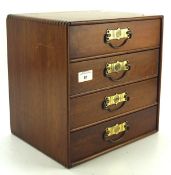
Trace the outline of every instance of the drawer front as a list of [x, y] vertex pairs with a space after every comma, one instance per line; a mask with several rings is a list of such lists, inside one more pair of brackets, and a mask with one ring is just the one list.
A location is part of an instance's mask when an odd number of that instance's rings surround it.
[[[157, 100], [157, 78], [153, 78], [155, 79], [152, 79], [128, 85], [115, 88], [83, 96], [71, 99], [71, 129], [72, 129], [87, 125], [115, 116], [117, 117], [117, 115], [132, 111], [141, 108], [155, 104]], [[112, 102], [106, 109], [107, 100], [105, 97], [112, 97], [110, 98]], [[117, 98], [116, 94], [120, 94]]]
[[156, 121], [157, 108], [158, 107], [154, 106], [138, 112], [130, 114], [126, 116], [121, 117], [114, 120], [111, 120], [95, 126], [80, 130], [81, 131], [73, 132], [71, 135], [71, 156], [72, 162], [75, 162], [93, 155], [106, 150], [107, 149], [111, 148], [123, 143], [134, 139], [148, 133], [156, 130], [156, 125], [157, 119]]
[[[69, 41], [69, 55], [71, 59], [82, 57], [96, 56], [97, 55], [108, 54], [116, 52], [133, 50], [142, 48], [153, 47], [159, 46], [160, 40], [160, 23], [161, 23], [160, 19], [155, 19], [151, 20], [144, 20], [127, 22], [111, 23], [89, 25], [71, 26], [69, 29], [70, 40]], [[106, 39], [107, 29], [110, 29], [113, 34], [110, 36], [114, 36], [107, 42]], [[131, 37], [129, 38], [128, 33], [131, 33]], [[129, 32], [124, 32], [128, 29], [126, 28], [129, 28]], [[119, 31], [116, 29], [120, 28], [121, 30]], [[115, 47], [117, 48], [112, 48]]]
[[[85, 92], [108, 87], [130, 82], [137, 81], [152, 77], [157, 75], [158, 73], [158, 63], [159, 51], [160, 50], [157, 49], [153, 50], [141, 52], [110, 57], [98, 59], [87, 61], [78, 62], [70, 64], [70, 69], [71, 73], [70, 76], [71, 95], [73, 95]], [[85, 73], [90, 70], [92, 71], [92, 79], [88, 81], [84, 81], [80, 82], [79, 83], [80, 73]], [[115, 68], [111, 69], [108, 68], [109, 64]], [[124, 68], [123, 66], [122, 66], [125, 61], [127, 61]], [[113, 70], [109, 73], [105, 72], [108, 70]], [[117, 69], [118, 65], [121, 66]], [[107, 67], [107, 63], [109, 63], [108, 65]], [[129, 66], [128, 68], [127, 70], [127, 66]]]

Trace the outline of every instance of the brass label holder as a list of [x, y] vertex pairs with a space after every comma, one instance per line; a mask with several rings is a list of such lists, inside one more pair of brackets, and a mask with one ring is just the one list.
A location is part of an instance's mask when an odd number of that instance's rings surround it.
[[105, 39], [106, 43], [108, 43], [112, 40], [128, 39], [132, 36], [131, 35], [130, 32], [131, 34], [131, 32], [129, 28], [122, 28], [124, 29], [119, 28], [117, 29], [111, 29], [113, 30], [107, 29], [106, 34], [106, 38]]
[[124, 123], [114, 125], [114, 126], [106, 128], [105, 131], [105, 136], [108, 137], [115, 135], [119, 135], [118, 134], [123, 132], [127, 130], [128, 128], [127, 122], [122, 122]]
[[107, 109], [108, 109], [109, 106], [114, 105], [118, 105], [116, 104], [128, 101], [127, 93], [125, 92], [120, 94], [116, 93], [115, 95], [111, 96], [105, 97], [104, 104], [104, 108]]
[[128, 66], [128, 61], [116, 61], [118, 62], [111, 63], [107, 63], [105, 68], [105, 72], [106, 76], [109, 76], [109, 74], [114, 73], [116, 73], [124, 71], [128, 71], [130, 68], [129, 64]]

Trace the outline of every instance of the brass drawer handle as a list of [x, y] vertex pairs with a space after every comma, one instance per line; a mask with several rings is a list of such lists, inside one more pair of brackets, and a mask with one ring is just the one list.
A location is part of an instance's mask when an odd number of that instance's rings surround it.
[[[119, 28], [117, 29], [112, 29], [114, 30], [107, 29], [105, 36], [105, 43], [109, 44], [109, 46], [111, 46], [113, 48], [118, 48], [124, 45], [128, 40], [129, 39], [132, 37], [132, 33], [130, 29], [128, 28], [122, 28], [124, 29]], [[121, 40], [119, 39], [124, 39], [122, 43], [118, 45], [114, 45], [109, 41], [114, 40]]]
[[[114, 94], [116, 95], [110, 96], [105, 97], [103, 104], [103, 108], [111, 112], [115, 110], [120, 109], [123, 105], [124, 107], [125, 101], [126, 103], [129, 99], [129, 98], [126, 92], [125, 92], [118, 94], [119, 93]], [[116, 105], [121, 104], [118, 108], [113, 108], [112, 110], [111, 106], [118, 106]]]
[[[107, 63], [105, 67], [105, 76], [109, 78], [113, 81], [116, 81], [124, 77], [127, 71], [129, 71], [131, 67], [128, 62], [129, 61], [116, 61], [118, 62], [111, 63]], [[112, 74], [115, 73], [121, 73], [119, 72], [123, 72], [121, 76], [120, 77], [115, 79], [115, 78], [112, 77]]]
[[[104, 134], [104, 140], [107, 141], [114, 142], [119, 141], [122, 137], [123, 139], [123, 137], [128, 130], [129, 128], [128, 122], [126, 121], [124, 122], [119, 124], [115, 124], [114, 126], [106, 128]], [[121, 135], [115, 139], [111, 136], [115, 136], [117, 135]]]

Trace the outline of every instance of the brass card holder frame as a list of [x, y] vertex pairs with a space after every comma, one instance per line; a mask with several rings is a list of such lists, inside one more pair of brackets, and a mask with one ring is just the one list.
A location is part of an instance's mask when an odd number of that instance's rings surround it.
[[[125, 103], [126, 102], [130, 99], [129, 98], [126, 92], [125, 92], [118, 94], [119, 93], [114, 94], [116, 95], [110, 96], [105, 97], [103, 104], [103, 108], [106, 110], [110, 111], [111, 112], [118, 109], [122, 107]], [[116, 109], [111, 109], [111, 106], [117, 106], [119, 104], [123, 104], [121, 105]]]
[[105, 67], [105, 75], [108, 76], [112, 73], [118, 73], [123, 71], [127, 71], [130, 70], [130, 65], [128, 65], [128, 61], [116, 61], [118, 62], [111, 63], [107, 63]]
[[[119, 124], [118, 123], [113, 126], [109, 127], [106, 128], [104, 132], [104, 140], [107, 141], [114, 142], [118, 141], [124, 137], [125, 133], [129, 130], [129, 126], [127, 121], [124, 122]], [[116, 135], [120, 135], [120, 136], [114, 139], [113, 136], [118, 136]]]
[[127, 130], [127, 126], [126, 128], [127, 123], [126, 122], [122, 122], [124, 123], [114, 125], [114, 126], [106, 128], [105, 131], [105, 135], [109, 137], [109, 136], [118, 135], [118, 134]]
[[[131, 69], [131, 66], [130, 66], [128, 61], [126, 60], [124, 61], [118, 61], [111, 63], [106, 63], [105, 70], [104, 68], [104, 73], [106, 77], [110, 78], [110, 80], [115, 81], [119, 80], [124, 77], [127, 72]], [[121, 76], [120, 76], [116, 78], [115, 77], [113, 73], [117, 73], [115, 75], [119, 73], [122, 73]]]
[[[107, 29], [105, 36], [105, 43], [109, 44], [112, 48], [118, 48], [124, 45], [127, 41], [129, 39], [132, 37], [132, 33], [130, 29], [129, 28], [129, 27], [125, 28], [122, 29], [120, 28], [114, 29]], [[119, 39], [124, 39], [122, 43], [118, 45], [114, 45], [110, 42], [113, 40], [121, 40]]]

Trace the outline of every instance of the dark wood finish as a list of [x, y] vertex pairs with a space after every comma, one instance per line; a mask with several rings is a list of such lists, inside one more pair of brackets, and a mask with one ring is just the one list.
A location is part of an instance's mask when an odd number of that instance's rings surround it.
[[[160, 30], [161, 20], [157, 19], [153, 20], [144, 20], [128, 22], [111, 23], [103, 24], [88, 25], [72, 26], [69, 28], [70, 36], [69, 44], [70, 54], [70, 58], [73, 59], [77, 58], [82, 57], [94, 56], [102, 54], [108, 54], [114, 52], [131, 50], [132, 49], [144, 48], [158, 46], [160, 45]], [[107, 29], [115, 29], [120, 28], [118, 27], [123, 28], [129, 27], [131, 30], [133, 34], [131, 39], [129, 39], [127, 43], [121, 47], [117, 49], [112, 49], [109, 45], [104, 43], [104, 33], [105, 35]], [[113, 43], [118, 45], [118, 41], [114, 41]]]
[[76, 21], [70, 21], [70, 25], [73, 26], [86, 25], [101, 24], [109, 23], [120, 22], [129, 22], [134, 21], [147, 20], [160, 19], [164, 17], [161, 15], [150, 16], [146, 16], [142, 15], [143, 16], [135, 16], [131, 18], [127, 17], [123, 18], [122, 17], [118, 18], [106, 19], [96, 20], [92, 20]]
[[20, 19], [12, 16], [8, 16], [7, 21], [8, 47], [9, 82], [11, 118], [11, 129], [12, 133], [19, 137], [66, 166], [68, 166], [68, 157], [67, 152], [69, 135], [68, 128], [68, 98], [67, 93], [68, 89], [67, 70], [68, 63], [67, 54], [67, 26], [65, 23], [61, 24], [57, 24], [39, 23]]
[[[135, 138], [153, 131], [156, 130], [157, 106], [149, 108], [148, 108], [144, 110], [125, 116], [96, 125], [73, 133], [71, 135], [71, 158], [72, 162], [75, 162], [85, 158], [94, 154], [96, 154], [102, 151], [118, 145], [129, 140], [131, 140]], [[116, 142], [112, 143], [108, 141], [105, 141], [103, 137], [105, 129], [114, 125], [118, 123], [120, 123], [124, 122], [127, 121], [129, 125], [129, 129], [123, 137], [122, 139]]]
[[157, 131], [158, 130], [153, 130], [155, 131], [149, 132], [147, 133], [135, 138], [131, 140], [126, 141], [115, 146], [102, 151], [98, 153], [96, 153], [91, 156], [89, 156], [85, 158], [81, 159], [78, 161], [72, 162], [72, 164], [70, 165], [75, 166], [85, 162], [95, 158], [109, 152], [124, 146], [128, 144], [134, 143], [134, 142], [139, 140], [140, 139], [144, 139], [146, 137], [156, 133]]
[[[111, 57], [104, 58], [91, 60], [87, 61], [78, 62], [70, 64], [70, 73], [71, 71], [70, 77], [71, 83], [70, 81], [71, 87], [71, 95], [87, 92], [108, 87], [112, 87], [125, 84], [126, 83], [130, 83], [150, 78], [158, 75], [158, 70], [159, 51], [160, 50], [156, 49], [154, 49], [156, 50], [152, 50], [134, 53], [130, 54], [122, 55]], [[104, 75], [104, 71], [106, 63], [110, 63], [118, 61], [126, 61], [124, 60], [128, 60], [129, 64], [132, 68], [126, 73], [124, 77], [117, 81], [113, 81], [109, 78]], [[93, 70], [93, 80], [82, 82], [83, 83], [78, 82], [78, 73], [83, 71], [87, 71], [88, 70]], [[123, 72], [119, 73], [113, 73], [112, 76], [115, 79], [122, 76]]]
[[157, 94], [158, 104], [157, 119], [157, 130], [159, 130], [159, 123], [160, 107], [160, 98], [161, 84], [162, 68], [162, 59], [163, 43], [163, 30], [164, 20], [164, 16], [161, 16], [161, 22], [160, 31], [161, 29], [160, 38], [160, 51], [159, 62], [158, 77], [158, 86], [157, 84], [158, 88], [158, 92]]
[[105, 57], [112, 57], [116, 56], [129, 54], [139, 52], [147, 51], [149, 50], [160, 49], [160, 46], [155, 47], [143, 48], [142, 48], [125, 51], [113, 52], [108, 54], [104, 54], [93, 56], [86, 57], [82, 58], [72, 59], [71, 58], [70, 63], [73, 63], [85, 61], [92, 60]]
[[[107, 152], [137, 140], [155, 132], [158, 130], [159, 114], [160, 94], [162, 51], [163, 16], [143, 16], [139, 14], [88, 12], [72, 12], [65, 13], [61, 13], [22, 14], [20, 15], [8, 15], [7, 22], [8, 56], [9, 74], [10, 116], [12, 133], [59, 162], [68, 168]], [[133, 32], [133, 36], [125, 45], [118, 49], [113, 49], [104, 43], [103, 38], [107, 28], [117, 28], [130, 27]], [[125, 77], [117, 82], [112, 82], [103, 76], [103, 70], [107, 61], [124, 60], [125, 57], [132, 65], [131, 70], [127, 73]], [[130, 129], [123, 139], [113, 144], [105, 142], [102, 137], [105, 128], [126, 120], [130, 123]], [[126, 91], [131, 99], [121, 108], [113, 112], [109, 112], [102, 109], [102, 102], [105, 96], [112, 95], [123, 92]], [[83, 71], [93, 69], [93, 81], [77, 84], [77, 73]]]
[[[70, 125], [72, 129], [86, 125], [95, 123], [96, 122], [104, 119], [114, 117], [112, 118], [117, 117], [118, 114], [120, 114], [140, 108], [150, 105], [155, 104], [157, 101], [157, 80], [156, 78], [154, 79], [148, 80], [137, 83], [135, 83], [128, 85], [110, 89], [110, 90], [101, 91], [99, 92], [83, 96], [71, 99], [71, 121]], [[130, 99], [128, 102], [126, 102], [124, 106], [117, 110], [112, 111], [114, 112], [110, 112], [107, 110], [103, 109], [102, 104], [106, 96], [111, 96], [116, 94], [117, 93], [122, 93], [126, 91]]]

